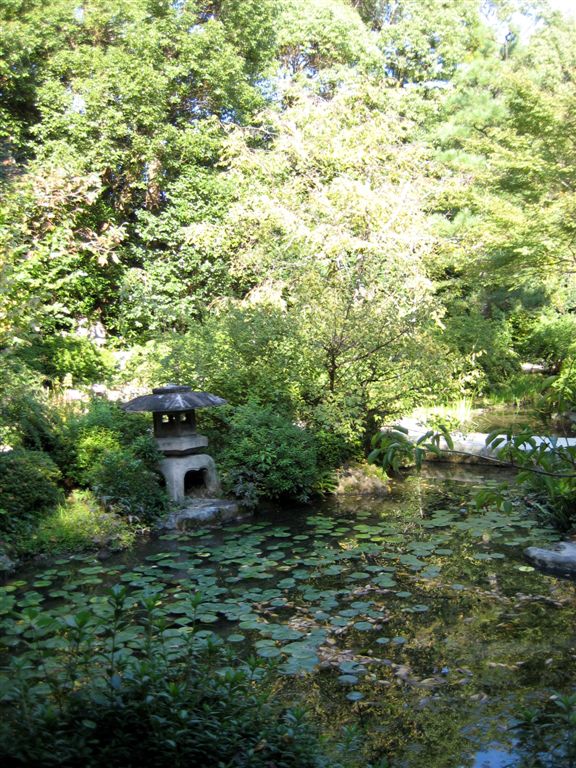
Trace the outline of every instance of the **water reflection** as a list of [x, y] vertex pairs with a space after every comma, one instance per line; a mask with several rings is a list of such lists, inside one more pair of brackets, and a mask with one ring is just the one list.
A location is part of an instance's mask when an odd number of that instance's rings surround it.
[[[99, 605], [103, 588], [116, 581], [128, 586], [135, 603], [150, 591], [157, 595], [170, 627], [188, 631], [193, 627], [228, 640], [239, 654], [253, 653], [278, 665], [278, 695], [308, 705], [331, 742], [337, 744], [344, 726], [357, 728], [362, 738], [364, 764], [388, 755], [394, 768], [501, 768], [520, 764], [514, 755], [515, 737], [509, 726], [522, 708], [544, 702], [551, 691], [568, 687], [567, 671], [575, 666], [574, 583], [537, 572], [525, 564], [521, 551], [527, 544], [547, 542], [554, 534], [530, 519], [520, 505], [508, 515], [477, 511], [470, 501], [471, 489], [502, 479], [502, 472], [479, 467], [449, 467], [442, 478], [431, 472], [394, 483], [388, 499], [349, 498], [310, 507], [266, 510], [251, 522], [216, 530], [204, 529], [142, 541], [134, 550], [99, 564], [91, 555], [28, 573], [0, 594], [8, 607], [4, 627], [11, 638], [10, 610], [33, 605], [64, 615], [85, 605]], [[191, 613], [189, 594], [201, 593], [200, 607]]]

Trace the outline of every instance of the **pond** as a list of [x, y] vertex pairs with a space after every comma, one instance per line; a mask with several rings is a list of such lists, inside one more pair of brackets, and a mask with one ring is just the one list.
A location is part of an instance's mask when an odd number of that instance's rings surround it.
[[[23, 573], [0, 589], [0, 613], [3, 617], [0, 659], [18, 651], [22, 638], [22, 614], [37, 609], [62, 616], [103, 605], [105, 588], [115, 583], [126, 585], [134, 601], [153, 593], [159, 598], [170, 632], [185, 633], [194, 625], [203, 635], [232, 646], [239, 655], [253, 653], [277, 666], [280, 697], [307, 704], [327, 736], [335, 741], [360, 739], [369, 755], [387, 755], [393, 768], [498, 768], [506, 766], [562, 764], [523, 762], [524, 745], [514, 726], [524, 708], [540, 704], [553, 690], [568, 691], [576, 658], [575, 583], [536, 571], [523, 560], [523, 547], [554, 541], [555, 533], [529, 518], [519, 503], [510, 514], [478, 511], [470, 501], [471, 492], [502, 477], [485, 469], [459, 467], [442, 474], [410, 476], [393, 484], [390, 495], [383, 499], [355, 499], [262, 513], [252, 521], [215, 530], [204, 528], [141, 542], [134, 550], [101, 563], [92, 555], [61, 559], [47, 567]], [[199, 605], [191, 606], [190, 594], [198, 594]], [[134, 635], [126, 634], [126, 646], [136, 641]]]
[[496, 431], [518, 433], [526, 430], [538, 435], [554, 435], [568, 437], [575, 437], [574, 424], [569, 418], [553, 418], [548, 414], [538, 410], [521, 407], [515, 408], [508, 405], [504, 406], [493, 406], [489, 408], [482, 408], [472, 411], [470, 427], [477, 432], [491, 433]]

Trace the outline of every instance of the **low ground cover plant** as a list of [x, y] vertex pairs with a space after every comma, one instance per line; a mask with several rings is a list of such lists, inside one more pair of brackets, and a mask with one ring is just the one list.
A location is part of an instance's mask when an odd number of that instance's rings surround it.
[[[232, 766], [238, 768], [318, 768], [327, 765], [318, 739], [299, 708], [285, 709], [274, 703], [271, 671], [263, 660], [240, 661], [227, 649], [193, 628], [169, 628], [157, 595], [151, 594], [137, 602], [128, 596], [127, 588], [116, 586], [93, 608], [57, 618], [30, 607], [14, 618], [19, 625], [20, 655], [10, 663], [10, 675], [0, 678], [0, 756], [3, 766], [110, 768], [130, 768], [144, 765], [160, 768]], [[201, 596], [190, 594], [191, 611], [200, 606]]]

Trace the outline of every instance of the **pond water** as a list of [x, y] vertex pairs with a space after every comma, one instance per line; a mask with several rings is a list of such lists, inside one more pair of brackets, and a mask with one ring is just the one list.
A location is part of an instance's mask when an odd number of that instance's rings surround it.
[[528, 430], [535, 434], [542, 435], [575, 436], [574, 423], [567, 419], [552, 419], [549, 414], [534, 409], [518, 408], [507, 406], [496, 406], [474, 410], [472, 413], [470, 426], [476, 431], [486, 433], [491, 433], [499, 430], [503, 433], [517, 433]]
[[[523, 547], [553, 541], [556, 534], [528, 517], [521, 503], [508, 515], [477, 511], [469, 499], [474, 489], [503, 478], [501, 474], [459, 466], [452, 474], [410, 476], [394, 483], [386, 499], [355, 499], [263, 513], [252, 521], [215, 530], [203, 528], [140, 542], [133, 550], [101, 563], [92, 555], [60, 559], [50, 566], [23, 573], [0, 589], [1, 661], [17, 651], [23, 637], [16, 612], [41, 610], [63, 616], [103, 605], [105, 587], [115, 583], [126, 585], [134, 600], [155, 593], [173, 633], [189, 632], [192, 625], [243, 654], [254, 653], [278, 666], [278, 696], [307, 705], [332, 741], [360, 739], [369, 757], [387, 756], [393, 768], [490, 768], [565, 765], [555, 761], [528, 762], [521, 736], [513, 727], [524, 707], [539, 705], [553, 690], [569, 691], [576, 658], [576, 585], [571, 581], [535, 571], [523, 560]], [[200, 606], [192, 607], [189, 595], [201, 594]], [[124, 639], [128, 647], [136, 639], [133, 633]]]

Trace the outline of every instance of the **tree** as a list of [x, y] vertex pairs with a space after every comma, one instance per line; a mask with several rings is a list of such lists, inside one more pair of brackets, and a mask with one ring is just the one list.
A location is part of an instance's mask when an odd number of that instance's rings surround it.
[[343, 420], [352, 414], [362, 422], [368, 411], [378, 414], [396, 407], [399, 397], [433, 388], [435, 365], [424, 351], [442, 348], [431, 332], [442, 310], [433, 298], [425, 266], [434, 244], [424, 209], [426, 197], [434, 185], [431, 159], [416, 138], [415, 122], [403, 94], [393, 90], [388, 93], [350, 78], [346, 87], [326, 101], [307, 89], [293, 94], [294, 105], [280, 114], [271, 112], [261, 119], [270, 139], [253, 142], [253, 129], [235, 129], [229, 138], [227, 160], [238, 196], [226, 218], [212, 227], [228, 234], [214, 235], [215, 242], [227, 243], [230, 278], [241, 295], [256, 295], [263, 284], [277, 292], [276, 314], [285, 316], [307, 361], [308, 381], [303, 399], [310, 407], [335, 398]]

